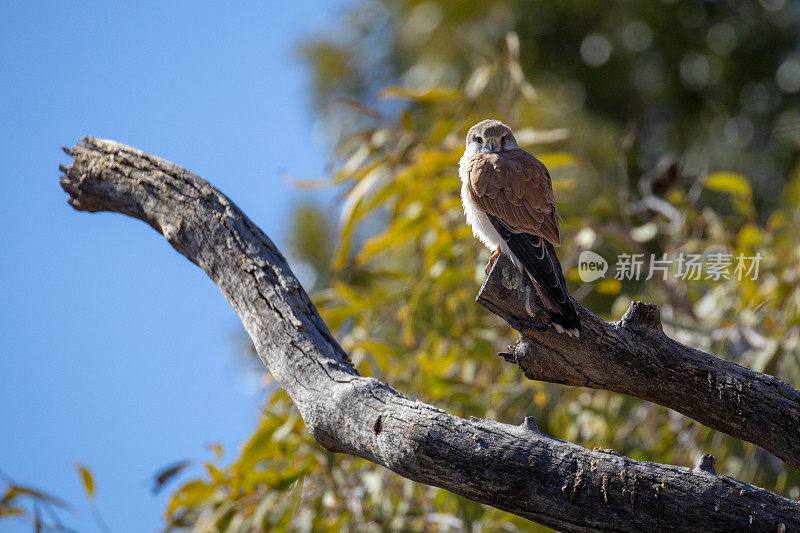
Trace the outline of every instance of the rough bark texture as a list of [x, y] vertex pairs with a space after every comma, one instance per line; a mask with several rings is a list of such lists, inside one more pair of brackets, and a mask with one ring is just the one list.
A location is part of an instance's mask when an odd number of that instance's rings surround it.
[[529, 417], [519, 427], [482, 419], [464, 420], [407, 397], [373, 378], [359, 376], [329, 331], [274, 244], [230, 200], [204, 180], [175, 165], [113, 141], [88, 138], [68, 151], [75, 161], [62, 169], [61, 186], [70, 194], [69, 203], [78, 210], [118, 212], [143, 220], [165, 236], [174, 248], [203, 269], [219, 287], [241, 319], [265, 364], [296, 404], [311, 434], [325, 449], [361, 456], [412, 480], [441, 487], [471, 499], [562, 530], [649, 531], [662, 530], [713, 531], [800, 529], [800, 504], [751, 485], [714, 474], [709, 457], [696, 469], [630, 460], [608, 450], [591, 450], [541, 434]]
[[772, 376], [759, 373], [674, 341], [663, 332], [658, 308], [653, 304], [633, 302], [619, 322], [609, 324], [575, 302], [584, 330], [578, 339], [558, 334], [546, 326], [548, 319], [527, 277], [522, 275], [504, 256], [497, 261], [480, 291], [477, 301], [504, 319], [522, 334], [520, 342], [513, 347], [512, 353], [503, 353], [507, 360], [516, 362], [529, 379], [601, 389], [627, 394], [666, 406], [712, 428], [761, 446], [796, 468], [800, 468], [800, 391]]

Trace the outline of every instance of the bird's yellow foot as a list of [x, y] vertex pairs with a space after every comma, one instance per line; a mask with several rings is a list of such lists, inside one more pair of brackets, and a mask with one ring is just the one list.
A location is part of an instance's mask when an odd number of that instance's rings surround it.
[[500, 247], [498, 246], [497, 248], [491, 256], [485, 268], [485, 273], [488, 275], [498, 256], [500, 255], [501, 251]]

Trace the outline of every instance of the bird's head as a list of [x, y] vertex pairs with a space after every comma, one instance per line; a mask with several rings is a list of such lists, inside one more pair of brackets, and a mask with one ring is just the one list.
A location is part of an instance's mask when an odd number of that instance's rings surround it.
[[500, 121], [492, 119], [488, 119], [482, 121], [471, 127], [466, 136], [466, 154], [473, 155], [479, 153], [497, 153], [517, 148], [517, 142], [510, 127]]

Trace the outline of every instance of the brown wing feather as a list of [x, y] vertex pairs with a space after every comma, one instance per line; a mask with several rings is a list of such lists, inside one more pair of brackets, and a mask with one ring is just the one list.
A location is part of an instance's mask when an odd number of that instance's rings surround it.
[[540, 235], [556, 246], [560, 245], [560, 237], [558, 215], [553, 194], [550, 175], [543, 163], [522, 149], [517, 148], [499, 153], [477, 154], [471, 158], [467, 166], [468, 175], [475, 202], [482, 209], [491, 214], [500, 218], [512, 231], [520, 233], [524, 232]]

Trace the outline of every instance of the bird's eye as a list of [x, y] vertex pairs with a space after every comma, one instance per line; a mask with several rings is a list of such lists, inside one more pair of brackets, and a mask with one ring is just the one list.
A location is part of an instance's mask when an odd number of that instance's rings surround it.
[[482, 144], [483, 140], [482, 137], [478, 136], [474, 136], [476, 137], [473, 137], [473, 141], [477, 142], [478, 144]]
[[507, 138], [504, 134], [501, 138], [501, 144], [505, 144], [507, 140]]

